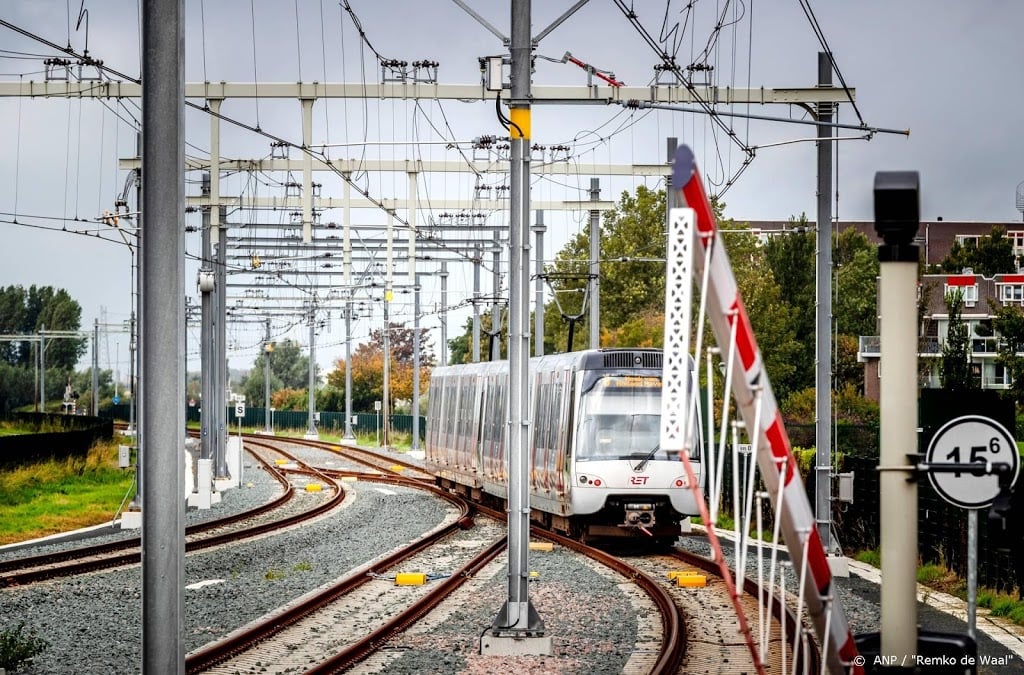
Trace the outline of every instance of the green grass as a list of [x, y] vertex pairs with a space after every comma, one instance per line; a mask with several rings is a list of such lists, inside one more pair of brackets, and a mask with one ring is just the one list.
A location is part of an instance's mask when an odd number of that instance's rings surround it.
[[60, 461], [49, 461], [0, 471], [0, 544], [7, 544], [111, 521], [132, 484], [132, 473], [117, 468], [117, 440], [94, 445], [85, 458], [70, 458]]
[[860, 562], [871, 565], [875, 567], [880, 567], [881, 557], [880, 551], [877, 549], [871, 549], [858, 552], [854, 555], [854, 559]]
[[0, 667], [10, 672], [17, 672], [22, 665], [31, 661], [33, 657], [43, 652], [49, 645], [48, 641], [38, 636], [33, 632], [24, 632], [25, 623], [22, 622], [15, 628], [0, 632]]
[[[1003, 617], [1018, 625], [1024, 626], [1024, 600], [1020, 600], [1016, 591], [1008, 593], [982, 587], [977, 590], [976, 604], [978, 608], [990, 610], [993, 615]], [[927, 587], [953, 595], [967, 602], [967, 587], [966, 580], [959, 577], [941, 562], [939, 564], [929, 563], [920, 566], [917, 571], [917, 581]], [[878, 549], [859, 551], [853, 557], [857, 560], [880, 568], [880, 555]]]

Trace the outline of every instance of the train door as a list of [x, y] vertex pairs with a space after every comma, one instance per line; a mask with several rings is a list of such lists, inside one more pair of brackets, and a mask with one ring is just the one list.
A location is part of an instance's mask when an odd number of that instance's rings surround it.
[[532, 429], [531, 458], [531, 486], [538, 490], [547, 491], [551, 489], [551, 482], [549, 476], [548, 458], [551, 448], [552, 427], [556, 425], [554, 421], [556, 413], [551, 404], [551, 393], [550, 372], [538, 370], [532, 379], [533, 420]]

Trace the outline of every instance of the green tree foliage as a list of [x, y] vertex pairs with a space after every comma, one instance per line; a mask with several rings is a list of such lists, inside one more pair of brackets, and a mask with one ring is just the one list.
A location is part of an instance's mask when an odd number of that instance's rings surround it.
[[344, 388], [338, 388], [328, 383], [327, 385], [318, 389], [316, 393], [316, 409], [322, 411], [326, 411], [345, 412], [345, 403]]
[[472, 330], [473, 320], [470, 316], [465, 323], [463, 333], [448, 340], [448, 353], [449, 359], [448, 364], [442, 364], [444, 365], [466, 363], [470, 362], [472, 358]]
[[[27, 289], [21, 286], [10, 286], [0, 289], [0, 333], [19, 334], [37, 334], [41, 329], [52, 330], [79, 330], [81, 320], [81, 307], [65, 290], [32, 285]], [[53, 339], [46, 347], [46, 362], [48, 368], [52, 367], [68, 372], [72, 371], [87, 347], [87, 339], [61, 339]], [[34, 349], [29, 342], [13, 342], [4, 344], [0, 352], [6, 362], [13, 365], [32, 366], [35, 359]]]
[[[854, 425], [877, 426], [880, 416], [878, 404], [863, 397], [853, 385], [845, 384], [837, 389], [833, 398], [833, 408], [837, 422]], [[815, 423], [816, 416], [815, 412], [816, 398], [814, 387], [792, 393], [783, 406], [785, 423], [797, 425], [811, 425]]]
[[863, 394], [864, 376], [864, 365], [857, 360], [859, 345], [858, 337], [840, 334], [836, 338], [833, 368], [834, 387], [837, 392], [848, 386], [853, 388]]
[[[722, 216], [724, 205], [713, 203], [729, 258], [778, 400], [813, 384], [815, 312], [814, 234], [799, 232], [779, 237], [765, 246], [744, 226]], [[661, 346], [664, 332], [665, 264], [665, 192], [639, 186], [634, 194], [623, 193], [614, 208], [605, 214], [600, 231], [601, 346]], [[835, 242], [835, 260], [838, 267], [839, 297], [834, 306], [837, 326], [851, 337], [837, 342], [841, 357], [836, 364], [837, 385], [849, 383], [857, 390], [862, 389], [863, 372], [855, 357], [858, 336], [875, 334], [877, 254], [865, 236], [852, 231], [840, 233]], [[558, 298], [545, 306], [545, 352], [566, 351], [569, 326], [560, 315], [582, 316], [576, 327], [574, 349], [583, 349], [589, 344], [589, 311], [584, 302], [587, 277], [591, 272], [589, 230], [583, 229], [556, 254], [554, 263], [545, 270], [552, 276], [550, 287]], [[467, 320], [464, 333], [449, 342], [453, 364], [470, 359], [472, 322]], [[806, 228], [806, 217], [790, 220], [793, 228]]]
[[806, 374], [796, 372], [800, 352], [804, 347], [800, 340], [808, 340], [807, 336], [798, 336], [794, 327], [793, 310], [776, 282], [762, 246], [753, 234], [742, 231], [744, 227], [733, 222], [721, 228], [732, 231], [724, 235], [724, 241], [740, 291], [774, 391], [780, 401], [796, 389], [796, 385]]
[[[616, 207], [606, 213], [600, 228], [600, 291], [602, 331], [616, 329], [645, 312], [661, 312], [664, 305], [664, 258], [666, 246], [665, 211], [665, 192], [640, 185], [634, 195], [623, 192]], [[545, 309], [545, 341], [549, 339], [555, 351], [566, 351], [568, 339], [568, 323], [560, 317], [584, 314], [575, 327], [574, 350], [588, 345], [589, 325], [589, 309], [583, 305], [587, 277], [591, 272], [589, 230], [584, 229], [571, 239], [556, 256], [556, 262], [547, 272], [572, 275], [576, 278], [555, 278], [550, 285], [559, 299], [548, 303]], [[660, 342], [661, 336], [635, 335], [643, 343]]]
[[[280, 389], [308, 390], [309, 372], [309, 358], [297, 341], [290, 339], [275, 343], [270, 358], [270, 378], [272, 401], [274, 392]], [[267, 355], [264, 351], [256, 359], [252, 369], [240, 385], [249, 404], [255, 407], [264, 406], [265, 392], [265, 360]]]
[[833, 311], [835, 329], [838, 334], [856, 337], [877, 334], [877, 280], [879, 272], [877, 247], [868, 240], [867, 236], [853, 228], [848, 228], [839, 233], [835, 240], [833, 259], [836, 270]]
[[[74, 374], [72, 378], [72, 386], [80, 395], [78, 402], [78, 411], [84, 410], [91, 411], [92, 397], [92, 369], [88, 368]], [[100, 369], [97, 374], [99, 389], [99, 400], [101, 408], [111, 405], [114, 392], [113, 371], [109, 369]]]
[[[0, 333], [35, 335], [42, 329], [49, 330], [73, 331], [80, 329], [81, 307], [65, 290], [32, 285], [27, 289], [21, 286], [0, 287]], [[38, 342], [14, 341], [0, 343], [0, 410], [10, 410], [31, 404], [39, 399], [37, 363]], [[45, 353], [46, 369], [46, 401], [59, 401], [63, 394], [67, 378], [73, 374], [76, 363], [87, 348], [87, 339], [56, 338], [46, 341]]]
[[26, 367], [15, 366], [5, 362], [0, 361], [0, 415], [4, 415], [20, 407], [38, 400], [36, 374], [34, 370]]
[[[816, 275], [815, 260], [816, 236], [814, 232], [808, 232], [807, 216], [801, 215], [800, 219], [789, 219], [790, 233], [771, 237], [764, 246], [764, 255], [781, 295], [790, 310], [789, 315], [795, 335], [806, 336], [794, 354], [793, 373], [789, 381], [784, 383], [788, 390], [802, 389], [814, 385], [815, 344], [814, 340], [816, 321]], [[774, 382], [778, 376], [768, 371]]]
[[993, 323], [993, 329], [1002, 337], [996, 361], [1004, 366], [1010, 374], [1012, 381], [1009, 393], [1018, 405], [1024, 404], [1024, 358], [1018, 355], [1024, 351], [1024, 310], [1016, 306], [1004, 306], [997, 309]]
[[[472, 359], [472, 332], [473, 318], [469, 317], [464, 326], [464, 332], [456, 337], [448, 341], [449, 351], [449, 364], [471, 363]], [[485, 361], [489, 360], [491, 337], [491, 312], [487, 311], [480, 314], [480, 360]], [[508, 353], [508, 317], [503, 312], [501, 332], [495, 339], [500, 340], [500, 358], [505, 359]]]
[[[815, 385], [814, 366], [816, 359], [816, 314], [817, 272], [815, 264], [816, 234], [804, 232], [808, 226], [805, 216], [790, 220], [791, 234], [774, 236], [765, 246], [765, 254], [774, 277], [780, 288], [783, 300], [788, 305], [800, 346], [794, 357], [794, 371], [792, 379], [781, 384], [786, 391], [798, 391]], [[842, 336], [853, 338], [855, 358], [857, 338], [862, 335], [876, 334], [876, 293], [878, 269], [877, 252], [865, 235], [851, 227], [837, 234], [833, 241], [834, 286], [833, 317], [837, 348], [851, 343]], [[836, 388], [849, 384], [863, 391], [863, 368], [837, 358], [832, 367]], [[774, 384], [778, 375], [769, 372]], [[849, 357], [848, 349], [841, 357]]]
[[1016, 272], [1017, 262], [1012, 252], [1013, 246], [1011, 241], [1006, 238], [1006, 227], [998, 225], [992, 227], [991, 234], [980, 237], [976, 245], [973, 241], [963, 244], [955, 241], [948, 255], [939, 264], [941, 271], [948, 273], [959, 273], [968, 268], [973, 269], [974, 273], [990, 278], [996, 274]]
[[971, 351], [967, 324], [962, 320], [963, 292], [959, 289], [947, 292], [945, 298], [949, 319], [946, 341], [942, 349], [940, 379], [943, 387], [954, 392], [961, 392], [975, 388], [970, 373], [969, 355]]

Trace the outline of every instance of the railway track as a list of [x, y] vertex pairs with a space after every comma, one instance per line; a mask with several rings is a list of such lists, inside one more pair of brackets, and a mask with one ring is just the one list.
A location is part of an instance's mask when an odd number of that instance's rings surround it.
[[[429, 490], [459, 506], [431, 544], [425, 535], [413, 545], [350, 571], [336, 582], [310, 593], [189, 654], [187, 672], [302, 672], [359, 672], [357, 664], [369, 664], [405, 651], [410, 635], [430, 624], [430, 617], [458, 610], [444, 609], [459, 594], [479, 594], [477, 582], [494, 575], [504, 543], [504, 528], [497, 523], [505, 514], [465, 505], [456, 497], [434, 487], [408, 468], [390, 469], [395, 460], [387, 456], [346, 458], [374, 468], [368, 471], [319, 467], [295, 455], [287, 446], [296, 440], [253, 438], [246, 446], [284, 487], [284, 494], [265, 506], [227, 519], [241, 522], [275, 508], [305, 480], [336, 486], [332, 499], [340, 499], [349, 480]], [[574, 565], [598, 565], [636, 595], [646, 610], [637, 610], [637, 639], [624, 673], [733, 672], [722, 670], [721, 663], [744, 664], [744, 647], [727, 628], [735, 619], [728, 610], [728, 598], [720, 597], [713, 580], [701, 592], [673, 587], [666, 579], [665, 570], [683, 564], [715, 572], [710, 560], [691, 558], [682, 563], [671, 555], [624, 558], [583, 545], [575, 541], [534, 529], [534, 538], [547, 540], [576, 556]], [[395, 586], [394, 578], [399, 572], [429, 570], [438, 575], [422, 586]], [[188, 551], [240, 540], [238, 531], [221, 532], [187, 544]], [[219, 520], [189, 529], [190, 536], [198, 532], [212, 533], [234, 527]], [[265, 530], [281, 528], [283, 520], [266, 514]], [[769, 647], [771, 673], [779, 663], [777, 644]], [[138, 550], [125, 552], [121, 564], [138, 563]], [[338, 452], [332, 444], [306, 442], [296, 444]], [[65, 564], [63, 571], [44, 576], [77, 574], [84, 570]], [[747, 600], [756, 614], [756, 587], [746, 583], [755, 594]], [[375, 614], [385, 597], [398, 600]], [[786, 615], [777, 601], [772, 608], [777, 617]], [[792, 635], [796, 624], [789, 616], [786, 635]], [[84, 548], [60, 556], [80, 557]], [[474, 510], [482, 514], [472, 528]], [[3, 564], [17, 568], [18, 560]], [[496, 658], [476, 655], [471, 659]], [[807, 663], [816, 663], [813, 653]]]
[[[215, 519], [186, 528], [185, 552], [193, 552], [240, 541], [299, 524], [322, 515], [338, 507], [345, 496], [340, 483], [327, 474], [303, 463], [285, 450], [259, 441], [249, 441], [256, 451], [251, 453], [283, 488], [279, 497], [257, 508]], [[0, 588], [27, 585], [52, 579], [136, 564], [141, 562], [141, 541], [138, 536], [127, 539], [0, 561]], [[281, 455], [297, 467], [291, 473], [300, 473], [320, 479], [328, 489], [298, 497], [287, 472], [271, 459], [272, 455]]]
[[427, 482], [433, 483], [435, 477], [416, 464], [396, 457], [392, 454], [386, 454], [348, 443], [335, 444], [330, 442], [306, 439], [289, 438], [280, 440], [302, 446], [323, 449], [335, 454], [349, 461], [389, 474], [400, 474]]

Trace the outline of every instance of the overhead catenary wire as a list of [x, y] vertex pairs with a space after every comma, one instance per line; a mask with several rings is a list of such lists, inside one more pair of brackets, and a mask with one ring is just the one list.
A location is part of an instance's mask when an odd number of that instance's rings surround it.
[[827, 55], [833, 71], [836, 75], [858, 119], [862, 126], [866, 125], [852, 94], [839, 67], [834, 58], [833, 53], [823, 32], [815, 14], [808, 0], [799, 0], [799, 3], [805, 14], [819, 43]]

